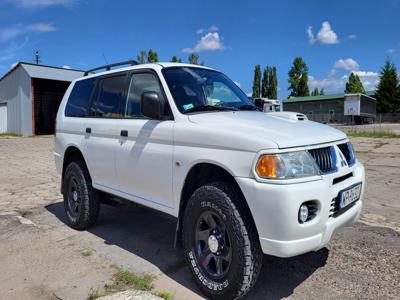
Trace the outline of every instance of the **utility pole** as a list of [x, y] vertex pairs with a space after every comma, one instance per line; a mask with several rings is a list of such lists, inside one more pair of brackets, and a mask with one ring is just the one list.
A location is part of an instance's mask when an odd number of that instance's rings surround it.
[[40, 57], [39, 51], [37, 50], [36, 49], [35, 56], [35, 63], [38, 64], [41, 62]]

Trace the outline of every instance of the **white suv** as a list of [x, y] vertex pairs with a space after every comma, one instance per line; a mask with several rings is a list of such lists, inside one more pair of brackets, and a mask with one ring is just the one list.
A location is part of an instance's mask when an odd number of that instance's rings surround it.
[[261, 268], [263, 253], [281, 257], [290, 257], [324, 247], [338, 228], [355, 222], [360, 214], [365, 183], [364, 167], [356, 160], [352, 146], [344, 133], [330, 127], [307, 120], [304, 115], [292, 113], [264, 113], [258, 110], [234, 82], [222, 73], [202, 66], [172, 63], [141, 64], [131, 66], [95, 74], [91, 72], [70, 85], [59, 108], [55, 141], [55, 160], [58, 171], [62, 176], [62, 190], [67, 218], [72, 227], [81, 230], [94, 224], [98, 216], [100, 203], [111, 196], [118, 199], [126, 199], [177, 217], [176, 241], [182, 242], [186, 258], [197, 283], [208, 297], [229, 299], [242, 297], [254, 284]]

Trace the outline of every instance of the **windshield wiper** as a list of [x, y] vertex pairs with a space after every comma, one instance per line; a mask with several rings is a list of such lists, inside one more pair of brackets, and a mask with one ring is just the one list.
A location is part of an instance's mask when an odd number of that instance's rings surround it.
[[260, 111], [260, 107], [259, 109], [257, 106], [249, 104], [245, 104], [247, 105], [243, 105], [239, 107], [239, 110], [243, 110], [256, 111]]
[[195, 112], [202, 111], [235, 111], [239, 109], [232, 107], [217, 106], [211, 105], [201, 105], [189, 109], [184, 112], [185, 113]]

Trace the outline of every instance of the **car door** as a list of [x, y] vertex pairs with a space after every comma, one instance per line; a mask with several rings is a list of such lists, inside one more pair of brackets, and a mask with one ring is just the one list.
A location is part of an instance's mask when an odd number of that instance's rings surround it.
[[84, 142], [89, 168], [92, 178], [93, 186], [99, 189], [111, 192], [118, 190], [119, 186], [116, 174], [115, 163], [116, 152], [118, 149], [120, 132], [118, 123], [122, 116], [126, 79], [126, 73], [114, 73], [98, 78], [96, 90], [92, 98], [92, 102], [89, 111], [89, 116], [85, 119], [84, 126], [85, 134]]
[[119, 123], [119, 130], [127, 136], [120, 136], [119, 147], [116, 156], [116, 169], [121, 191], [128, 198], [145, 205], [161, 210], [168, 211], [174, 207], [172, 195], [172, 189], [173, 129], [174, 122], [170, 116], [169, 109], [166, 109], [166, 120], [155, 120], [149, 119], [143, 116], [140, 111], [140, 102], [142, 94], [149, 91], [156, 92], [162, 97], [166, 97], [163, 90], [157, 74], [154, 71], [148, 70], [133, 71], [128, 78], [128, 85], [125, 109], [125, 114], [126, 118]]

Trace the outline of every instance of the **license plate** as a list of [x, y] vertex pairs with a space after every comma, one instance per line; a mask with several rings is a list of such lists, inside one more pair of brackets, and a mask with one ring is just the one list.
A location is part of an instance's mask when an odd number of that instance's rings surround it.
[[339, 194], [340, 200], [340, 208], [344, 208], [354, 202], [358, 200], [359, 200], [361, 193], [362, 188], [362, 184], [360, 183], [357, 184], [351, 187], [341, 191]]

